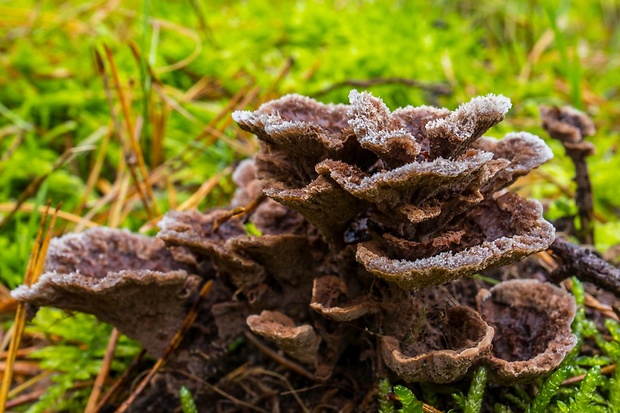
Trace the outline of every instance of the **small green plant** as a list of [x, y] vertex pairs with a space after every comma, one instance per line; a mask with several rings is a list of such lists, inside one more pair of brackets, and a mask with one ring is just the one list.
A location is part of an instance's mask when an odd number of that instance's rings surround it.
[[482, 402], [487, 380], [488, 372], [486, 366], [480, 366], [477, 370], [471, 383], [466, 402], [464, 410], [465, 413], [479, 413], [482, 406]]
[[378, 390], [378, 400], [379, 406], [378, 413], [394, 413], [394, 403], [390, 396], [392, 390], [391, 385], [388, 379], [384, 378], [379, 381]]
[[[423, 413], [422, 402], [418, 401], [416, 397], [411, 390], [404, 386], [400, 385], [391, 386], [388, 379], [382, 379], [379, 384], [379, 390], [378, 394], [379, 398], [379, 413]], [[398, 401], [402, 407], [398, 408], [395, 405]]]
[[572, 367], [569, 365], [564, 365], [559, 368], [545, 381], [543, 386], [534, 399], [531, 405], [526, 409], [527, 413], [545, 413], [552, 399], [557, 392], [561, 384], [570, 374]]
[[479, 413], [482, 406], [483, 397], [487, 381], [488, 371], [485, 366], [479, 366], [476, 371], [472, 380], [467, 396], [460, 392], [452, 394], [452, 397], [460, 409], [465, 413]]
[[[49, 411], [82, 412], [92, 388], [91, 382], [99, 372], [111, 330], [110, 326], [97, 320], [93, 316], [79, 313], [69, 315], [57, 309], [41, 308], [27, 331], [41, 333], [48, 337], [50, 344], [32, 353], [30, 357], [39, 361], [41, 368], [56, 372], [51, 379], [52, 383], [41, 398], [28, 409], [29, 413]], [[126, 369], [130, 361], [139, 351], [140, 347], [134, 342], [123, 336], [118, 342], [111, 368], [113, 372], [121, 372]]]
[[183, 385], [179, 390], [179, 396], [183, 413], [199, 413], [193, 397], [192, 392]]

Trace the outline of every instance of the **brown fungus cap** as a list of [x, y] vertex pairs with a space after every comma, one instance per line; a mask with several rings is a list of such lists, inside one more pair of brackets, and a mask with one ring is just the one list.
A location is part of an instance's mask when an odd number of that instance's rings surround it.
[[[368, 238], [380, 238], [386, 233], [415, 243], [426, 242], [431, 238], [464, 225], [459, 222], [480, 203], [551, 157], [551, 153], [542, 140], [528, 133], [510, 134], [503, 140], [479, 139], [488, 129], [502, 120], [511, 105], [507, 97], [491, 95], [475, 98], [454, 111], [427, 107], [407, 107], [391, 112], [381, 100], [368, 93], [352, 90], [349, 96], [350, 105], [327, 105], [294, 94], [263, 105], [255, 112], [236, 112], [233, 116], [242, 128], [256, 134], [263, 144], [256, 162], [258, 179], [262, 179], [265, 195], [299, 212], [323, 234], [333, 248], [339, 248], [348, 226], [362, 215], [369, 216]], [[543, 241], [521, 249], [515, 258], [546, 248], [553, 235], [545, 234]], [[479, 264], [504, 264], [505, 259], [494, 259], [490, 256]]]
[[501, 122], [512, 105], [509, 99], [501, 95], [490, 94], [486, 96], [477, 97], [462, 105], [448, 116], [427, 123], [426, 127], [429, 138], [431, 154], [435, 157], [455, 158], [465, 152], [471, 145], [475, 141], [493, 126]]
[[163, 355], [164, 350], [185, 319], [187, 299], [197, 291], [200, 284], [200, 278], [188, 274], [190, 267], [176, 262], [161, 241], [119, 230], [96, 228], [80, 234], [70, 234], [51, 240], [44, 271], [37, 283], [30, 287], [23, 285], [11, 292], [14, 298], [38, 306], [52, 306], [63, 309], [93, 314], [103, 321], [113, 325], [126, 335], [141, 342], [150, 354], [156, 357]]
[[474, 143], [473, 147], [482, 150], [493, 153], [495, 159], [504, 159], [509, 163], [495, 175], [490, 185], [483, 187], [483, 192], [494, 192], [504, 188], [511, 184], [519, 177], [527, 174], [532, 170], [537, 168], [547, 161], [553, 158], [553, 154], [548, 146], [538, 137], [532, 134], [525, 132], [515, 132], [506, 134], [502, 140], [497, 140], [483, 137], [479, 139]]
[[[542, 218], [542, 206], [536, 201], [526, 200], [513, 193], [507, 193], [495, 200], [490, 200], [471, 211], [467, 223], [471, 227], [458, 226], [476, 233], [478, 237], [462, 237], [456, 238], [454, 233], [447, 239], [442, 241], [445, 251], [436, 253], [436, 249], [430, 249], [428, 254], [419, 257], [403, 258], [404, 252], [409, 250], [409, 242], [401, 239], [400, 248], [391, 248], [397, 254], [393, 257], [382, 245], [374, 241], [358, 244], [357, 259], [370, 272], [398, 285], [404, 289], [414, 289], [432, 285], [437, 285], [474, 274], [482, 270], [508, 264], [536, 252], [546, 249], [554, 239], [555, 231], [552, 225]], [[451, 247], [451, 241], [457, 241], [457, 248]], [[395, 245], [399, 239], [391, 239]], [[418, 249], [415, 253], [425, 252]]]
[[[170, 247], [177, 246], [187, 248], [213, 265], [222, 280], [235, 286], [237, 293], [242, 293], [250, 306], [256, 310], [280, 308], [286, 309], [287, 313], [296, 314], [306, 310], [314, 273], [312, 250], [308, 236], [288, 233], [281, 233], [273, 235], [251, 236], [246, 235], [242, 223], [236, 218], [232, 218], [216, 227], [215, 222], [227, 215], [225, 210], [215, 210], [203, 215], [195, 211], [168, 213], [160, 223], [161, 232], [157, 235]], [[269, 212], [257, 210], [251, 217], [260, 219], [261, 214]]]
[[569, 144], [577, 144], [583, 141], [585, 137], [594, 135], [596, 131], [594, 124], [590, 118], [582, 112], [570, 107], [562, 107], [552, 106], [554, 107], [541, 106], [540, 110], [544, 128], [549, 134], [553, 138]]
[[342, 322], [354, 320], [367, 314], [376, 312], [378, 309], [378, 304], [368, 297], [362, 297], [350, 300], [346, 283], [339, 277], [329, 275], [315, 278], [312, 292], [312, 296], [310, 306], [313, 310], [325, 317], [332, 320]]
[[381, 352], [386, 365], [402, 379], [408, 382], [423, 382], [446, 383], [458, 380], [466, 374], [470, 367], [485, 357], [491, 351], [493, 335], [493, 328], [487, 325], [476, 311], [466, 306], [456, 306], [447, 310], [445, 319], [442, 324], [433, 330], [442, 331], [441, 335], [429, 333], [423, 343], [417, 343], [408, 350], [408, 346], [391, 336], [384, 336], [381, 341]]
[[296, 326], [294, 321], [289, 317], [277, 311], [268, 311], [264, 310], [260, 315], [252, 315], [247, 318], [247, 324], [254, 333], [258, 334], [275, 343], [281, 350], [292, 358], [305, 364], [314, 365], [318, 363], [318, 351], [321, 340], [310, 325], [306, 324], [300, 326]]
[[286, 183], [288, 187], [302, 188], [317, 176], [313, 166], [324, 159], [345, 156], [349, 151], [350, 143], [354, 143], [352, 131], [348, 126], [346, 116], [347, 106], [343, 105], [321, 104], [312, 99], [298, 95], [288, 95], [282, 98], [263, 104], [256, 112], [238, 111], [233, 113], [233, 118], [242, 129], [254, 133], [263, 143], [262, 150], [258, 157], [259, 179], [273, 179]]
[[493, 342], [493, 352], [483, 362], [489, 366], [493, 382], [508, 384], [528, 382], [547, 374], [557, 367], [577, 342], [576, 336], [571, 333], [571, 324], [575, 315], [575, 301], [572, 295], [551, 284], [528, 279], [505, 281], [488, 290], [481, 290], [477, 297], [479, 311], [483, 319], [496, 330]]

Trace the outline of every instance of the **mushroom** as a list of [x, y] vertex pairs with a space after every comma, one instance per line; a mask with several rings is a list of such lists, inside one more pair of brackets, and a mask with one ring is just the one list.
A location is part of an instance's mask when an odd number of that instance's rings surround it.
[[502, 282], [489, 290], [482, 289], [478, 294], [476, 300], [482, 318], [495, 329], [495, 336], [493, 340], [493, 350], [483, 362], [489, 366], [492, 377], [495, 382], [509, 384], [528, 382], [547, 374], [557, 367], [568, 353], [577, 344], [577, 337], [571, 333], [571, 324], [575, 315], [575, 301], [572, 295], [551, 284], [529, 279], [519, 279]]
[[[456, 248], [451, 247], [451, 243], [445, 240], [447, 233], [434, 239], [444, 251], [436, 252], [438, 248], [429, 248], [428, 244], [421, 245], [393, 237], [386, 237], [388, 248], [383, 248], [379, 242], [367, 242], [358, 244], [357, 259], [370, 272], [396, 284], [405, 289], [412, 289], [441, 284], [477, 273], [483, 270], [508, 264], [531, 254], [545, 249], [552, 243], [555, 233], [554, 227], [542, 218], [542, 207], [538, 202], [526, 200], [513, 193], [507, 193], [494, 200], [490, 200], [469, 212], [466, 222], [453, 226], [471, 231], [469, 237], [459, 236]], [[408, 256], [413, 246], [423, 247], [413, 252], [418, 256]], [[472, 237], [471, 233], [477, 233], [479, 237]]]
[[387, 366], [396, 373], [399, 377], [408, 382], [420, 382], [429, 381], [437, 383], [447, 383], [460, 379], [466, 374], [470, 367], [485, 357], [491, 352], [493, 333], [493, 328], [486, 324], [475, 310], [465, 306], [456, 306], [447, 310], [445, 318], [440, 325], [426, 332], [425, 340], [408, 346], [401, 343], [395, 336], [384, 336], [381, 341], [381, 352]]
[[126, 231], [103, 228], [95, 228], [79, 234], [69, 234], [51, 241], [43, 274], [33, 286], [22, 285], [12, 292], [14, 298], [36, 306], [52, 306], [63, 309], [93, 314], [98, 318], [113, 325], [129, 337], [140, 341], [151, 355], [159, 358], [182, 324], [188, 309], [187, 301], [199, 288], [202, 279], [194, 274], [196, 269], [176, 261], [172, 253], [166, 249], [160, 240], [133, 234]]
[[340, 277], [327, 275], [327, 276], [317, 277], [314, 281], [310, 306], [316, 312], [329, 319], [340, 322], [349, 321], [359, 318], [369, 313], [375, 313], [378, 309], [378, 305], [369, 297], [365, 296], [352, 300], [348, 298], [348, 289], [346, 284]]
[[[257, 135], [261, 143], [256, 158], [242, 162], [232, 176], [238, 187], [229, 210], [167, 212], [156, 240], [107, 229], [54, 240], [46, 273], [34, 287], [21, 287], [12, 293], [19, 299], [38, 305], [55, 305], [94, 313], [140, 340], [157, 356], [184, 318], [187, 298], [205, 278], [216, 280], [220, 288], [199, 310], [200, 323], [186, 336], [184, 361], [193, 373], [204, 371], [210, 358], [200, 364], [193, 355], [207, 347], [212, 355], [226, 355], [226, 343], [248, 329], [275, 343], [288, 356], [315, 369], [314, 378], [325, 380], [339, 371], [345, 349], [359, 349], [359, 360], [371, 360], [377, 341], [367, 334], [379, 334], [380, 353], [386, 365], [405, 381], [449, 382], [463, 378], [474, 365], [485, 362], [498, 382], [529, 380], [555, 367], [574, 344], [569, 326], [575, 310], [571, 297], [552, 286], [531, 281], [506, 282], [478, 295], [478, 310], [473, 309], [473, 282], [456, 298], [446, 292], [464, 278], [484, 270], [512, 263], [549, 246], [555, 237], [554, 227], [542, 218], [542, 206], [504, 188], [553, 156], [543, 141], [530, 133], [512, 133], [499, 140], [481, 136], [503, 119], [511, 105], [507, 97], [491, 95], [475, 98], [453, 111], [444, 108], [408, 107], [392, 111], [371, 93], [351, 91], [348, 105], [328, 105], [294, 94], [263, 104], [258, 110], [233, 113], [241, 128]], [[527, 343], [516, 339], [522, 321], [537, 331]], [[245, 231], [249, 223], [259, 231]]]
[[318, 351], [321, 340], [310, 325], [306, 324], [300, 326], [296, 326], [294, 321], [289, 317], [279, 312], [274, 312], [264, 310], [258, 315], [252, 315], [247, 318], [247, 324], [253, 332], [260, 335], [273, 342], [285, 353], [294, 359], [302, 363], [312, 365], [317, 364], [318, 358]]

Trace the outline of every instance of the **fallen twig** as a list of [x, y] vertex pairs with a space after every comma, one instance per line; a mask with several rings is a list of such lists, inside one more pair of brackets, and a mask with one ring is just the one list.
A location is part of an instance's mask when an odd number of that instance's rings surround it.
[[316, 381], [317, 377], [313, 374], [300, 365], [280, 355], [274, 351], [264, 344], [252, 334], [246, 331], [245, 337], [255, 346], [262, 352], [275, 361], [284, 367], [294, 372], [311, 380]]
[[[586, 374], [582, 374], [575, 376], [567, 379], [562, 382], [561, 385], [568, 385], [580, 382], [581, 381], [585, 378]], [[605, 366], [601, 368], [601, 374], [610, 374], [614, 372], [616, 368], [616, 364], [610, 364], [612, 365]]]
[[102, 392], [104, 384], [109, 372], [118, 340], [120, 336], [120, 333], [115, 327], [111, 333], [105, 355], [102, 364], [102, 366], [97, 376], [86, 407], [83, 413], [95, 413], [98, 400]]
[[550, 274], [551, 281], [558, 282], [568, 277], [575, 275], [581, 280], [590, 282], [601, 288], [605, 289], [620, 297], [620, 269], [608, 263], [598, 256], [592, 251], [574, 244], [558, 236], [550, 248], [550, 252], [559, 263], [559, 267]]

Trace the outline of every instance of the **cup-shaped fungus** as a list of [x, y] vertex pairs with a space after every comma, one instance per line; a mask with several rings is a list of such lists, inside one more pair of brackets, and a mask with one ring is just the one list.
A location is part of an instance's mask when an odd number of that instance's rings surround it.
[[346, 283], [340, 277], [327, 275], [315, 278], [312, 293], [310, 307], [323, 316], [329, 319], [342, 322], [349, 321], [359, 318], [364, 315], [378, 311], [378, 305], [369, 297], [362, 297], [352, 300], [348, 298], [348, 291]]
[[468, 307], [462, 306], [456, 306], [447, 310], [444, 318], [437, 326], [427, 327], [424, 333], [424, 339], [410, 344], [401, 343], [398, 339], [392, 336], [384, 336], [381, 341], [381, 349], [386, 365], [395, 372], [405, 381], [412, 382], [429, 381], [439, 383], [445, 383], [457, 380], [464, 376], [472, 365], [484, 358], [491, 351], [493, 335], [493, 328], [487, 325], [476, 311]]
[[570, 294], [550, 284], [528, 279], [518, 279], [501, 283], [488, 290], [481, 290], [477, 297], [479, 311], [483, 319], [495, 329], [495, 336], [493, 340], [493, 351], [484, 361], [490, 368], [494, 381], [504, 383], [526, 382], [547, 374], [557, 367], [571, 349], [575, 346], [577, 339], [571, 332], [571, 323], [575, 314], [575, 301]]
[[291, 357], [305, 364], [315, 365], [318, 360], [318, 351], [321, 340], [310, 325], [306, 324], [300, 326], [296, 326], [294, 320], [287, 316], [279, 312], [265, 311], [258, 315], [252, 315], [248, 317], [247, 322], [251, 330], [255, 333], [260, 335], [277, 344], [279, 348]]

